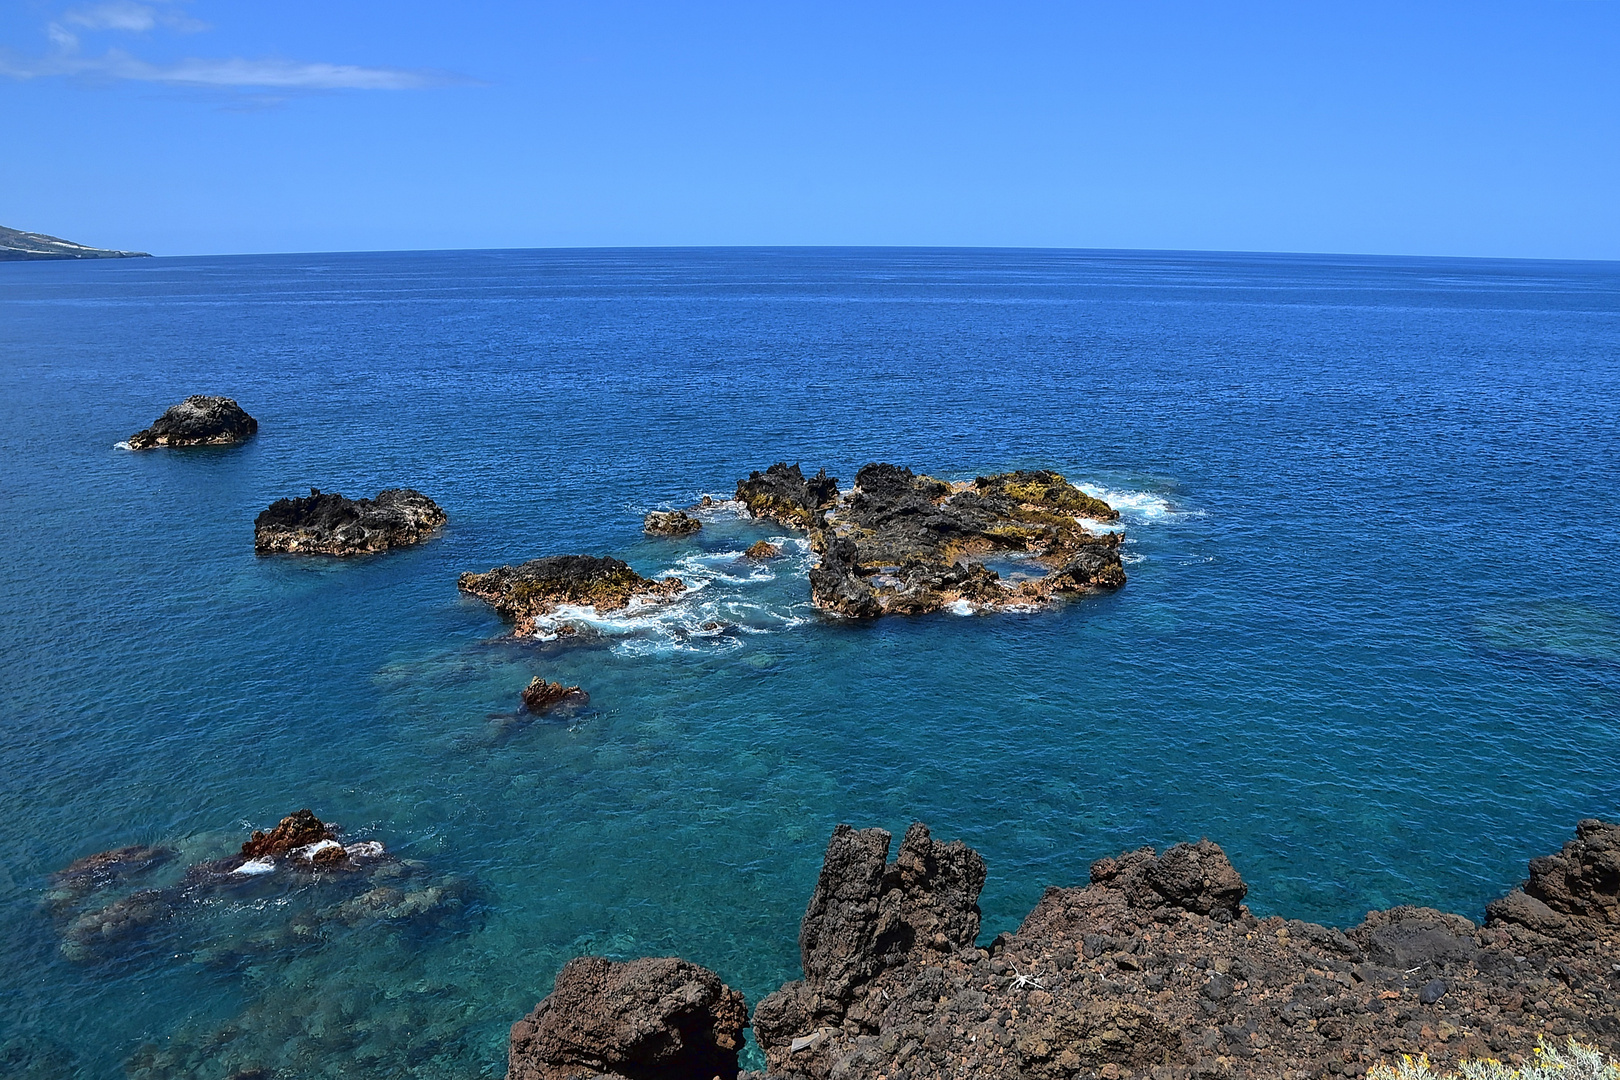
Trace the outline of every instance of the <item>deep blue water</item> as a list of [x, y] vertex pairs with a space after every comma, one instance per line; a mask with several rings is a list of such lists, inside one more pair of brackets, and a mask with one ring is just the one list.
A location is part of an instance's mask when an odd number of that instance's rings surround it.
[[[1210, 835], [1245, 874], [1254, 910], [1350, 925], [1371, 907], [1424, 902], [1474, 916], [1585, 817], [1620, 811], [1620, 264], [1060, 252], [667, 250], [279, 256], [0, 266], [0, 626], [0, 1056], [29, 1076], [216, 1075], [253, 1063], [299, 1075], [458, 1077], [502, 1072], [505, 1034], [572, 954], [679, 954], [712, 967], [754, 999], [797, 971], [796, 929], [829, 831], [839, 820], [899, 830], [916, 817], [988, 858], [984, 936], [1014, 927], [1047, 884], [1081, 883], [1095, 857]], [[1044, 613], [837, 624], [807, 608], [803, 554], [754, 572], [734, 560], [744, 544], [782, 531], [720, 516], [691, 542], [644, 539], [643, 511], [687, 504], [781, 458], [849, 479], [863, 462], [889, 459], [949, 479], [1016, 467], [1053, 467], [1123, 508], [1130, 585]], [[162, 841], [210, 858], [300, 805], [462, 884], [465, 905], [449, 922], [344, 924], [295, 949], [260, 940], [301, 898], [218, 904], [87, 962], [69, 959], [41, 902], [52, 870], [108, 846]], [[688, 603], [581, 647], [512, 642], [488, 608], [457, 596], [458, 572], [574, 550], [615, 555], [702, 586]], [[404, 483], [440, 500], [452, 523], [424, 546], [351, 562], [254, 557], [251, 519], [273, 499], [315, 486], [357, 496]], [[114, 446], [186, 393], [232, 394], [262, 423], [244, 448], [132, 454]], [[536, 673], [585, 685], [594, 707], [572, 722], [511, 722], [517, 691]], [[743, 628], [714, 637], [693, 630], [715, 616]]]

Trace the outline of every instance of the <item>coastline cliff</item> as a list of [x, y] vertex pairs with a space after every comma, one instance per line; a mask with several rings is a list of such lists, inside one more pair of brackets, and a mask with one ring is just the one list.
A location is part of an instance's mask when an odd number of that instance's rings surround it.
[[149, 253], [95, 248], [40, 233], [27, 232], [0, 226], [0, 261], [19, 261], [128, 258], [151, 257]]
[[[1561, 852], [1531, 861], [1528, 881], [1488, 906], [1483, 924], [1431, 908], [1404, 906], [1374, 912], [1346, 931], [1276, 916], [1258, 918], [1242, 903], [1247, 887], [1220, 847], [1206, 839], [1156, 852], [1149, 847], [1094, 862], [1086, 886], [1048, 889], [1017, 931], [978, 947], [983, 858], [960, 842], [940, 843], [919, 822], [908, 829], [892, 862], [889, 832], [838, 826], [799, 931], [803, 975], [763, 998], [748, 1017], [768, 1066], [750, 1080], [913, 1080], [969, 1076], [1027, 1080], [1360, 1077], [1378, 1063], [1422, 1053], [1439, 1066], [1488, 1057], [1524, 1063], [1544, 1037], [1620, 1051], [1620, 825], [1585, 819]], [[706, 1080], [734, 1069], [744, 1021], [736, 995], [712, 972], [669, 958], [616, 963], [591, 957], [565, 966], [553, 994], [511, 1029], [508, 1080], [659, 1076]]]

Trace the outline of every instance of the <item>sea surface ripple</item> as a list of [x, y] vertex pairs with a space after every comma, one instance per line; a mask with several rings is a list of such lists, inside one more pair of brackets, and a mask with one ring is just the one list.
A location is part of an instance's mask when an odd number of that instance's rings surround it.
[[[797, 972], [796, 928], [833, 824], [929, 825], [986, 855], [985, 938], [1014, 927], [1046, 885], [1082, 883], [1095, 857], [1209, 835], [1245, 874], [1254, 910], [1350, 925], [1372, 907], [1425, 902], [1475, 917], [1586, 816], [1620, 815], [1620, 267], [1615, 264], [1155, 253], [859, 250], [626, 250], [317, 255], [0, 265], [0, 626], [0, 1061], [25, 1076], [216, 1076], [237, 1060], [302, 1076], [500, 1076], [506, 1032], [572, 954], [678, 954], [714, 968], [753, 1000]], [[691, 541], [642, 537], [642, 513], [730, 493], [738, 477], [780, 459], [840, 476], [885, 459], [952, 479], [1019, 467], [1053, 467], [1122, 509], [1129, 586], [1041, 613], [834, 623], [808, 608], [803, 546], [763, 568], [736, 557], [749, 542], [785, 533], [720, 510]], [[242, 944], [274, 910], [219, 910], [93, 962], [69, 960], [42, 903], [50, 874], [80, 856], [122, 844], [167, 842], [210, 858], [300, 806], [467, 884], [465, 915], [447, 927], [350, 926], [293, 950]], [[457, 595], [458, 572], [568, 551], [612, 555], [701, 587], [675, 607], [605, 621], [586, 643], [511, 641], [490, 609]], [[443, 536], [416, 548], [347, 562], [254, 557], [251, 521], [271, 500], [317, 487], [356, 496], [403, 484], [428, 492], [451, 516]], [[114, 445], [187, 393], [231, 394], [261, 422], [243, 448], [133, 454]], [[534, 674], [585, 686], [592, 707], [567, 721], [521, 721], [516, 694]]]

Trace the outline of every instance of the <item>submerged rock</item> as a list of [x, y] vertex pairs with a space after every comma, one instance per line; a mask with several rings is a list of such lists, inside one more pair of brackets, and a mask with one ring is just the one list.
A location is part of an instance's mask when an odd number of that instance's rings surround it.
[[646, 958], [623, 964], [594, 956], [572, 959], [558, 975], [552, 993], [510, 1031], [507, 1080], [574, 1080], [591, 1077], [601, 1080], [707, 1080], [735, 1077], [747, 1013], [742, 994], [726, 986], [714, 972], [676, 958]]
[[[1559, 854], [1532, 861], [1530, 880], [1512, 905], [1493, 904], [1487, 926], [1430, 908], [1402, 907], [1373, 912], [1348, 932], [1281, 917], [1257, 918], [1242, 904], [1248, 888], [1221, 848], [1207, 839], [1158, 852], [1148, 847], [1095, 861], [1086, 886], [1048, 889], [1017, 931], [977, 948], [984, 862], [962, 844], [940, 844], [914, 824], [890, 864], [888, 832], [837, 827], [799, 932], [803, 976], [761, 1000], [751, 1019], [772, 1080], [943, 1080], [965, 1076], [1029, 1080], [1089, 1077], [1129, 1080], [1359, 1076], [1372, 1064], [1424, 1053], [1438, 1069], [1468, 1058], [1526, 1059], [1541, 1038], [1578, 1040], [1620, 1053], [1620, 999], [1612, 991], [1620, 963], [1620, 877], [1613, 859], [1620, 826], [1591, 820]], [[631, 1012], [620, 1026], [635, 1029], [640, 1016]], [[1560, 934], [1540, 929], [1549, 914]]]
[[654, 511], [647, 514], [644, 519], [644, 532], [650, 535], [655, 535], [677, 537], [690, 535], [700, 531], [702, 524], [700, 520], [682, 511], [672, 511], [666, 512]]
[[[1117, 588], [1125, 583], [1118, 532], [1092, 533], [1082, 521], [1116, 521], [1119, 512], [1073, 486], [1057, 472], [1027, 470], [980, 477], [970, 483], [947, 483], [893, 464], [871, 463], [857, 472], [854, 489], [839, 500], [835, 481], [815, 490], [796, 467], [778, 464], [739, 483], [738, 494], [756, 514], [808, 532], [821, 561], [809, 574], [813, 601], [823, 610], [850, 617], [1035, 606], [1049, 603], [1058, 594]], [[1022, 573], [1007, 581], [983, 562], [994, 555], [1020, 559]]]
[[255, 519], [255, 550], [260, 553], [290, 553], [344, 556], [371, 553], [420, 542], [447, 521], [447, 515], [433, 500], [413, 489], [385, 489], [374, 499], [353, 500], [312, 488], [308, 497], [283, 498], [273, 503]]
[[54, 913], [59, 913], [79, 903], [96, 891], [116, 886], [134, 878], [142, 876], [172, 860], [176, 853], [173, 847], [143, 844], [123, 847], [101, 852], [79, 859], [51, 876], [45, 906]]
[[[285, 817], [272, 830], [256, 830], [233, 856], [193, 863], [164, 883], [119, 894], [119, 888], [162, 867], [173, 856], [170, 848], [130, 847], [80, 860], [55, 875], [46, 905], [61, 929], [63, 954], [76, 961], [93, 960], [137, 944], [161, 925], [175, 924], [166, 934], [183, 936], [188, 927], [241, 914], [250, 918], [246, 939], [223, 938], [210, 926], [201, 952], [216, 956], [306, 945], [319, 938], [319, 926], [335, 920], [349, 925], [368, 917], [395, 920], [430, 914], [438, 920], [460, 909], [465, 888], [454, 879], [430, 877], [423, 865], [394, 859], [378, 841], [341, 842], [340, 831], [305, 808]], [[283, 917], [269, 922], [250, 912], [265, 901]]]
[[671, 599], [685, 590], [685, 584], [673, 576], [657, 582], [640, 576], [625, 563], [615, 558], [572, 555], [541, 557], [516, 566], [502, 565], [484, 573], [464, 572], [457, 581], [459, 590], [490, 603], [502, 616], [517, 623], [513, 632], [521, 635], [534, 633], [536, 617], [554, 613], [560, 605], [588, 606], [599, 614], [623, 609], [634, 600], [657, 602]]
[[763, 472], [755, 471], [737, 484], [736, 498], [743, 503], [752, 518], [774, 521], [792, 528], [809, 529], [819, 527], [824, 521], [823, 511], [836, 503], [838, 496], [837, 478], [827, 477], [824, 468], [811, 478], [805, 478], [798, 464], [790, 466], [779, 462]]
[[166, 410], [151, 426], [131, 436], [127, 443], [131, 449], [138, 450], [161, 447], [177, 447], [232, 444], [244, 441], [257, 432], [258, 423], [231, 398], [215, 396], [193, 395]]
[[562, 706], [578, 707], [587, 704], [590, 696], [577, 685], [568, 686], [555, 682], [550, 682], [535, 676], [521, 694], [522, 705], [531, 714], [540, 715]]

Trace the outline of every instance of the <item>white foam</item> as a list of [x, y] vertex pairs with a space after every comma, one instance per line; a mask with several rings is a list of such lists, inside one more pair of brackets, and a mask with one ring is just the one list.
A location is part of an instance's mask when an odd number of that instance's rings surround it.
[[385, 852], [384, 844], [376, 841], [362, 841], [348, 846], [344, 849], [351, 858], [380, 858]]
[[971, 603], [964, 599], [959, 599], [946, 606], [951, 613], [961, 616], [970, 616], [974, 614], [976, 609]]
[[275, 868], [274, 860], [267, 858], [260, 858], [247, 860], [235, 869], [231, 873], [253, 876], [265, 874], [273, 872]]
[[112, 445], [114, 449], [129, 451], [133, 449], [131, 445], [128, 441], [119, 441]]
[[[782, 549], [783, 557], [768, 561], [747, 560], [743, 549], [689, 552], [676, 558], [670, 567], [651, 576], [676, 576], [687, 586], [684, 592], [669, 600], [634, 600], [623, 609], [602, 613], [583, 605], [560, 605], [552, 612], [535, 620], [537, 639], [550, 641], [580, 630], [612, 641], [615, 650], [636, 655], [741, 648], [743, 636], [786, 630], [810, 621], [800, 585], [813, 559], [806, 538], [779, 535], [769, 538]], [[787, 596], [781, 595], [788, 580], [795, 586]]]
[[[1127, 518], [1139, 521], [1158, 521], [1188, 513], [1176, 507], [1164, 496], [1151, 492], [1109, 488], [1101, 485], [1091, 484], [1078, 484], [1078, 488], [1087, 494], [1105, 501], [1114, 509], [1120, 512], [1122, 520]], [[1084, 523], [1087, 528], [1114, 531], [1125, 528], [1121, 522], [1093, 522], [1088, 519]]]
[[294, 854], [306, 860], [313, 861], [318, 854], [324, 851], [343, 847], [336, 840], [324, 839], [294, 850]]

